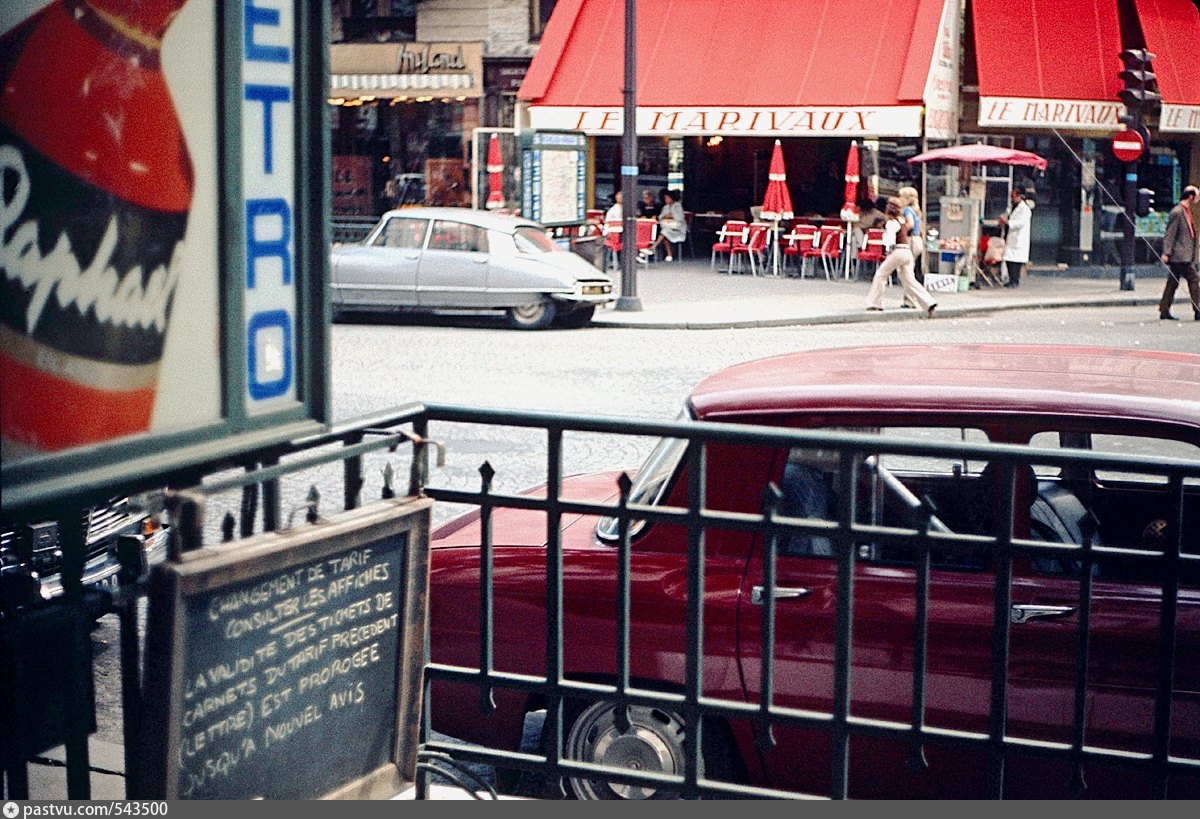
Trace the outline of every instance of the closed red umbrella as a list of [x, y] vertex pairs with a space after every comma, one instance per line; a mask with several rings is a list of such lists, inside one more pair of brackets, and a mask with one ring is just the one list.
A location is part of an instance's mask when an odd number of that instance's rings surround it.
[[486, 163], [486, 170], [489, 175], [489, 193], [485, 205], [487, 209], [499, 209], [504, 207], [504, 200], [502, 174], [504, 169], [498, 135], [491, 134]]
[[778, 226], [780, 220], [792, 218], [794, 214], [790, 195], [786, 182], [786, 173], [780, 141], [776, 139], [768, 172], [768, 181], [760, 214], [760, 219], [773, 222], [772, 233], [772, 262], [774, 275], [778, 275]]
[[760, 214], [760, 219], [774, 221], [793, 218], [793, 214], [791, 198], [786, 183], [786, 174], [780, 141], [776, 139], [769, 168], [768, 181]]
[[858, 189], [860, 178], [859, 172], [860, 166], [859, 153], [856, 141], [851, 141], [846, 163], [844, 199], [841, 216], [844, 221], [854, 221], [858, 213]]
[[856, 141], [852, 140], [847, 156], [845, 176], [844, 202], [840, 214], [841, 218], [846, 224], [846, 235], [844, 259], [845, 271], [845, 278], [849, 278], [849, 265], [852, 233], [851, 224], [857, 220], [859, 211], [857, 204], [860, 176], [859, 172], [860, 164], [859, 152]]

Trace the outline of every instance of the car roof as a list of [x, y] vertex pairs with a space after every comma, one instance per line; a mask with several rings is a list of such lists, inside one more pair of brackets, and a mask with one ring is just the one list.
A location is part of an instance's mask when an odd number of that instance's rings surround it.
[[445, 207], [413, 207], [387, 211], [381, 219], [393, 216], [401, 216], [417, 218], [432, 218], [449, 219], [490, 229], [511, 233], [519, 226], [543, 227], [538, 223], [520, 216], [467, 208]]
[[690, 397], [695, 416], [702, 420], [735, 420], [735, 416], [827, 412], [921, 413], [954, 411], [975, 414], [1037, 414], [1091, 416], [1172, 422], [1200, 428], [1200, 354], [1103, 347], [987, 344], [924, 344], [823, 349], [782, 355], [731, 366], [701, 381]]

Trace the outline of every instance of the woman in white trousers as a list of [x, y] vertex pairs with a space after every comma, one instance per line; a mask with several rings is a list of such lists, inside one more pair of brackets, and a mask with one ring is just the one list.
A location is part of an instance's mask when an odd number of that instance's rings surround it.
[[902, 208], [900, 199], [893, 197], [888, 200], [885, 212], [887, 220], [884, 227], [884, 246], [891, 246], [887, 256], [875, 273], [869, 293], [867, 310], [882, 311], [885, 286], [892, 273], [897, 272], [906, 297], [931, 317], [937, 302], [920, 282], [916, 280], [914, 273], [915, 263], [910, 243], [910, 230], [902, 215]]

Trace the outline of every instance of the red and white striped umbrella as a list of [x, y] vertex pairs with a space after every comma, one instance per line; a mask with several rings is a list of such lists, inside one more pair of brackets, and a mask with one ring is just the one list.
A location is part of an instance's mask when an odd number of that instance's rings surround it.
[[768, 181], [760, 214], [761, 220], [772, 221], [784, 220], [793, 218], [793, 208], [789, 191], [786, 184], [786, 174], [780, 141], [776, 139], [768, 173]]
[[502, 174], [504, 169], [498, 135], [491, 134], [486, 163], [486, 170], [489, 175], [489, 192], [485, 205], [487, 209], [499, 209], [504, 207], [504, 200]]

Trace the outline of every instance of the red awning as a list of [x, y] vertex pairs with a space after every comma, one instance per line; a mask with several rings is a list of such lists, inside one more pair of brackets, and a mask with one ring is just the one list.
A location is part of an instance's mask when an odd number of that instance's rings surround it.
[[1122, 41], [1116, 0], [971, 0], [980, 100], [979, 122], [980, 126], [1035, 127], [1112, 131], [1118, 128], [1123, 106], [1119, 100]]
[[1163, 102], [1158, 130], [1200, 133], [1200, 12], [1190, 0], [1137, 0], [1136, 4], [1147, 48], [1156, 55], [1152, 63]]
[[[638, 3], [637, 41], [638, 132], [650, 134], [857, 135], [920, 135], [922, 107], [943, 9], [948, 0], [656, 0]], [[534, 128], [570, 128], [596, 133], [621, 133], [625, 0], [559, 0], [518, 95], [529, 102]]]

